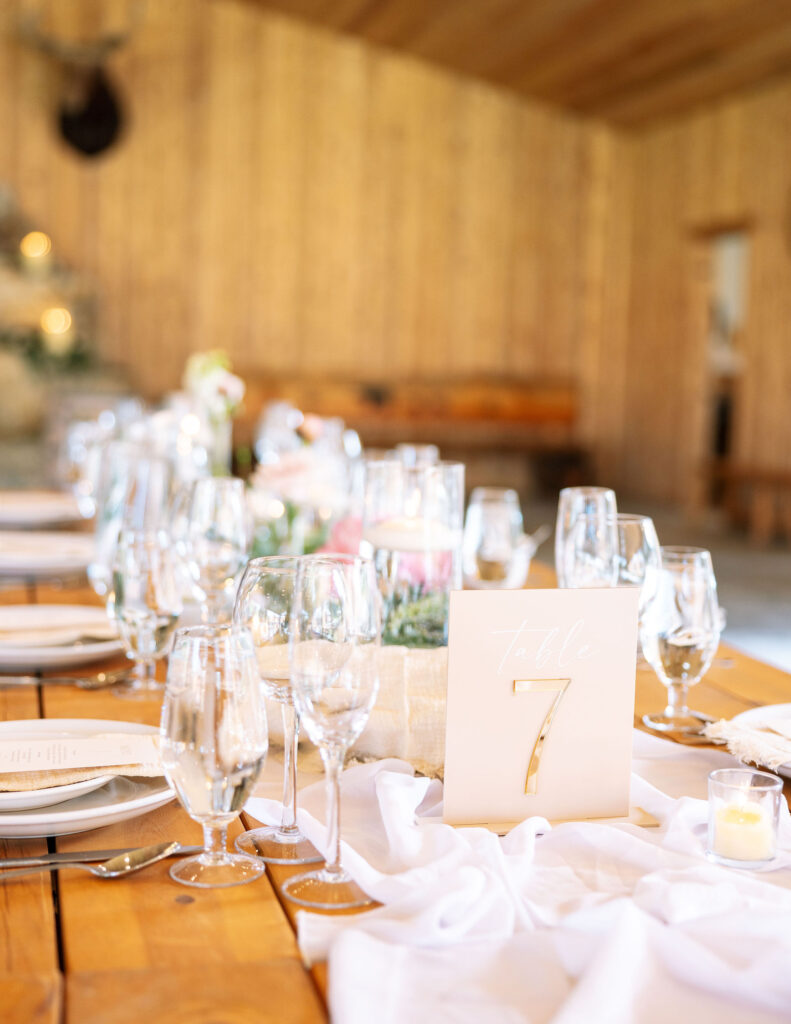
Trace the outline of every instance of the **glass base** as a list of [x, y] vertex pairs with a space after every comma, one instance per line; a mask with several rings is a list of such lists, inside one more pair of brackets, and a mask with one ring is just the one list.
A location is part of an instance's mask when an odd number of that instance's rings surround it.
[[736, 860], [723, 857], [710, 850], [706, 849], [706, 858], [711, 862], [722, 866], [747, 870], [759, 870], [773, 863], [776, 857], [760, 860]]
[[171, 867], [170, 876], [176, 881], [185, 885], [204, 888], [227, 887], [248, 883], [262, 876], [265, 872], [265, 866], [259, 859], [242, 854], [232, 854], [228, 853], [214, 854], [203, 853], [180, 861]]
[[335, 873], [323, 868], [292, 877], [281, 886], [281, 891], [285, 897], [298, 905], [313, 909], [336, 910], [356, 908], [370, 905], [374, 902], [345, 872]]
[[156, 680], [143, 682], [133, 676], [126, 680], [113, 685], [109, 691], [115, 696], [129, 700], [148, 700], [161, 699], [165, 690], [165, 684]]
[[244, 832], [235, 841], [235, 848], [241, 853], [258, 858], [267, 863], [287, 865], [297, 865], [323, 862], [324, 858], [316, 849], [310, 841], [297, 830], [293, 834], [283, 833], [278, 827], [270, 826]]
[[686, 713], [670, 716], [665, 713], [647, 714], [642, 717], [642, 722], [646, 727], [655, 731], [670, 733], [679, 733], [685, 735], [700, 735], [704, 726], [714, 721], [713, 718], [701, 712], [687, 710]]

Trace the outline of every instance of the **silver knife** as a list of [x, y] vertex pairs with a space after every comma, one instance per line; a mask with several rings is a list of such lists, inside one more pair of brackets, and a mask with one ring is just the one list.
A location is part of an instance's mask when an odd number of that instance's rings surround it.
[[[51, 853], [33, 856], [10, 858], [0, 858], [0, 868], [10, 868], [45, 865], [50, 864], [101, 861], [128, 853], [135, 848], [124, 848], [120, 849], [114, 849], [83, 851], [76, 851], [68, 853]], [[203, 852], [203, 846], [185, 846], [180, 845], [172, 851], [171, 856], [191, 855]]]

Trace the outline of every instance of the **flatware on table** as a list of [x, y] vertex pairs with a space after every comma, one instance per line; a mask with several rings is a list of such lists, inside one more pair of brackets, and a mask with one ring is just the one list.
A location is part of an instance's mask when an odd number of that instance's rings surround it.
[[[61, 866], [78, 863], [101, 861], [120, 856], [133, 853], [136, 848], [118, 848], [97, 850], [50, 853], [33, 856], [13, 857], [0, 859], [0, 869], [44, 866], [48, 865]], [[198, 845], [184, 845], [177, 843], [167, 856], [191, 856], [203, 852], [203, 847]]]
[[33, 675], [0, 675], [0, 687], [19, 687], [45, 685], [74, 685], [81, 689], [100, 689], [124, 681], [129, 675], [131, 668], [125, 666], [124, 668], [98, 673], [88, 676], [44, 676], [40, 677]]
[[172, 855], [179, 847], [178, 842], [168, 842], [131, 850], [97, 864], [90, 864], [79, 861], [64, 863], [50, 863], [24, 869], [7, 871], [0, 873], [0, 884], [10, 879], [23, 877], [42, 871], [51, 871], [67, 868], [75, 868], [87, 871], [96, 877], [104, 879], [116, 879], [140, 870]]

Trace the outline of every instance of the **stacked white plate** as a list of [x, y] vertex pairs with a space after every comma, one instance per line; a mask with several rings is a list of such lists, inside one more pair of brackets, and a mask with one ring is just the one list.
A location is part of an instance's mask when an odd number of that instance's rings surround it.
[[0, 671], [32, 671], [48, 669], [63, 669], [101, 660], [119, 653], [123, 648], [114, 625], [101, 607], [74, 605], [10, 605], [0, 608]]
[[[23, 793], [0, 793], [0, 838], [56, 836], [82, 832], [135, 817], [168, 803], [175, 796], [164, 777], [138, 778], [104, 776], [84, 782]], [[38, 739], [91, 734], [100, 729], [102, 733], [157, 733], [157, 728], [128, 722], [62, 719], [0, 722], [0, 739]]]
[[35, 529], [78, 522], [82, 519], [76, 499], [72, 495], [57, 491], [28, 490], [24, 491], [0, 491], [0, 527], [5, 528]]
[[39, 579], [85, 572], [93, 557], [94, 549], [94, 537], [89, 534], [65, 532], [30, 531], [0, 531], [0, 576]]

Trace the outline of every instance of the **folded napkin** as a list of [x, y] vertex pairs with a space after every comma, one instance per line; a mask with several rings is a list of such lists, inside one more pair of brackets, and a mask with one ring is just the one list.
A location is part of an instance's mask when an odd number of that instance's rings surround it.
[[[739, 872], [708, 863], [705, 858], [707, 803], [695, 795], [705, 794], [708, 771], [734, 763], [728, 754], [702, 748], [688, 749], [636, 732], [632, 799], [660, 821], [660, 828], [580, 822], [550, 827], [544, 819], [527, 819], [501, 839], [482, 828], [453, 828], [431, 819], [441, 814], [442, 783], [414, 776], [410, 765], [394, 759], [356, 767], [343, 772], [343, 861], [353, 878], [383, 906], [361, 915], [339, 917], [298, 912], [299, 943], [307, 962], [328, 955], [329, 1003], [333, 1024], [453, 1021], [457, 1024], [653, 1024], [672, 1019], [723, 1024], [765, 1024], [787, 1020], [791, 997], [791, 929], [791, 818], [783, 805], [779, 857], [773, 873]], [[326, 853], [323, 785], [302, 790], [298, 818], [302, 831]], [[251, 800], [246, 810], [262, 820], [277, 823], [281, 808], [276, 801]]]
[[18, 737], [0, 739], [0, 792], [24, 792], [70, 784], [107, 775], [122, 776], [155, 777], [163, 775], [159, 752], [159, 737], [153, 734], [129, 733], [110, 733], [63, 737], [32, 738], [23, 734]]
[[755, 721], [746, 724], [722, 719], [705, 727], [704, 734], [711, 739], [724, 741], [731, 754], [744, 763], [750, 763], [776, 770], [784, 764], [791, 762], [791, 720], [785, 719], [769, 720], [765, 722]]

